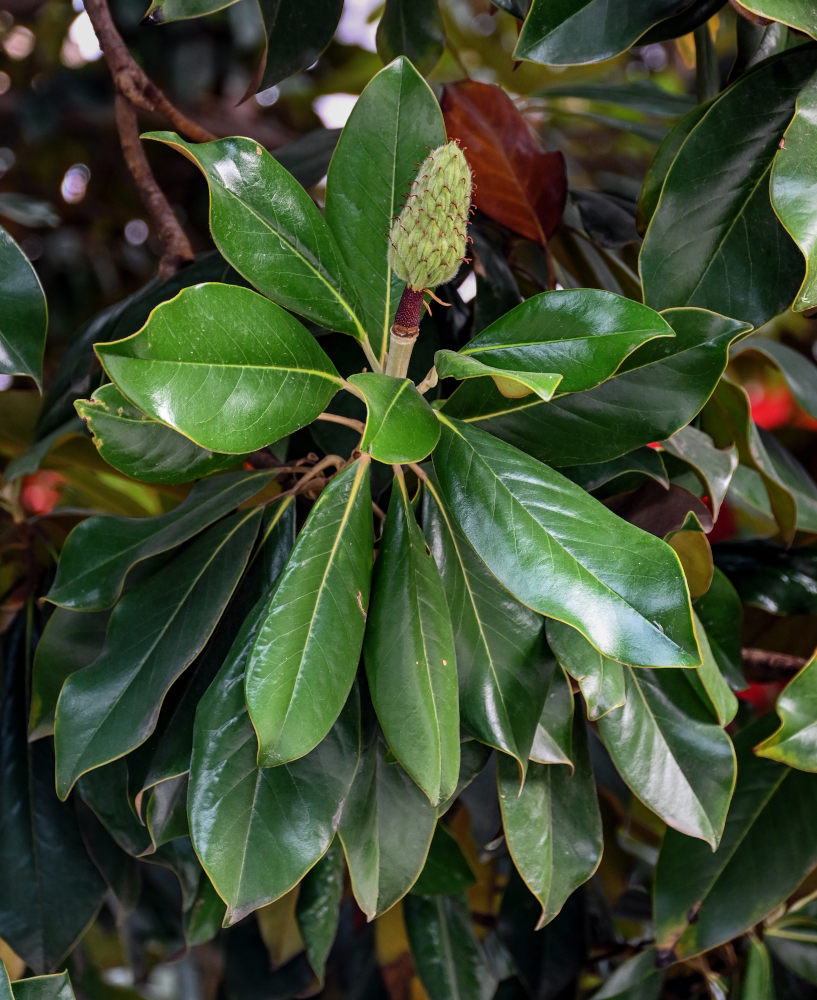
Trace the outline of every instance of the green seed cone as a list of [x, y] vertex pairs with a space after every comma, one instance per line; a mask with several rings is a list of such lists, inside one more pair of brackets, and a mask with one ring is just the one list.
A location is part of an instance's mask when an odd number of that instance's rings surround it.
[[433, 150], [424, 160], [412, 185], [404, 207], [394, 222], [390, 234], [389, 264], [396, 275], [414, 290], [431, 289], [454, 278], [465, 254], [467, 228], [472, 186], [471, 171], [457, 142], [452, 141]]

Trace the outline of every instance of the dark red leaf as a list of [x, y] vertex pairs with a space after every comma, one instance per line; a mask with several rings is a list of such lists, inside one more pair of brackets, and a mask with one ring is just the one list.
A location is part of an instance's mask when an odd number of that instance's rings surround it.
[[495, 85], [471, 81], [459, 81], [445, 87], [442, 104], [448, 136], [460, 140], [473, 173], [476, 187], [474, 202], [477, 208], [488, 216], [518, 233], [544, 245], [559, 223], [566, 199], [567, 185], [564, 157], [561, 152], [545, 152], [524, 118], [504, 91]]

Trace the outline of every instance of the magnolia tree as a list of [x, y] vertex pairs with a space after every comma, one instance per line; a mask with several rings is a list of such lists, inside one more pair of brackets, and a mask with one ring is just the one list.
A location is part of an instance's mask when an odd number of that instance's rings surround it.
[[[177, 109], [131, 56], [103, 0], [85, 2], [112, 76], [123, 153], [161, 241], [160, 278], [89, 321], [51, 372], [32, 441], [4, 444], [2, 731], [0, 752], [0, 930], [9, 978], [0, 977], [0, 997], [58, 997], [81, 996], [161, 996], [161, 975], [181, 970], [174, 995], [187, 997], [502, 998], [810, 997], [817, 983], [817, 778], [815, 629], [817, 489], [808, 472], [817, 396], [808, 311], [817, 306], [817, 15], [799, 0], [756, 0], [735, 11], [714, 0], [503, 2], [498, 16], [519, 29], [513, 57], [499, 46], [489, 58], [561, 67], [599, 62], [631, 49], [695, 62], [670, 77], [677, 90], [575, 72], [526, 91], [525, 111], [497, 84], [432, 75], [452, 25], [432, 1], [387, 0], [376, 36], [384, 66], [371, 77], [340, 134], [324, 131], [270, 152], [257, 136], [217, 138]], [[0, 370], [40, 382], [46, 322], [45, 297], [26, 253], [5, 233], [0, 244]], [[337, 0], [260, 2], [268, 36], [254, 87], [268, 88], [313, 63], [332, 38], [341, 10]], [[187, 158], [185, 185], [208, 195], [212, 250], [197, 258], [153, 171], [176, 169], [174, 153]], [[754, 423], [748, 388], [771, 377], [788, 386], [800, 424], [776, 436]], [[224, 0], [155, 0], [147, 20], [156, 24], [212, 13]], [[607, 154], [563, 122], [585, 114], [621, 133]], [[92, 441], [99, 455], [83, 502], [71, 475]], [[629, 141], [653, 143], [645, 176], [623, 168]], [[161, 116], [174, 130], [137, 134], [137, 112]], [[6, 400], [35, 399], [23, 377]], [[143, 505], [119, 514], [115, 494]]]

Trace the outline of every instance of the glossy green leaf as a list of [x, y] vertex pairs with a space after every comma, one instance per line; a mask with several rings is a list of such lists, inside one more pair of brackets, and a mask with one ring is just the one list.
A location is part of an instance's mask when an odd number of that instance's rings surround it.
[[268, 471], [259, 470], [251, 472], [226, 473], [198, 483], [176, 509], [153, 518], [93, 517], [82, 522], [70, 534], [63, 548], [55, 580], [47, 596], [52, 603], [74, 610], [101, 610], [111, 606], [120, 594], [127, 574], [140, 562], [183, 543], [267, 486], [274, 475]]
[[734, 741], [738, 754], [738, 780], [721, 842], [716, 852], [671, 830], [664, 837], [655, 875], [654, 908], [656, 943], [667, 961], [683, 960], [708, 950], [749, 930], [787, 898], [817, 863], [817, 842], [812, 834], [817, 822], [817, 777], [753, 755], [752, 746], [770, 730], [766, 720], [742, 731]]
[[614, 0], [559, 0], [555, 3], [544, 0], [534, 0], [521, 31], [513, 57], [553, 65], [572, 65], [605, 60], [629, 48], [643, 34], [656, 23], [677, 13], [687, 5], [687, 0], [651, 0], [624, 8], [615, 4]]
[[326, 220], [337, 240], [361, 302], [361, 317], [377, 358], [382, 362], [387, 348], [389, 332], [403, 287], [388, 265], [388, 231], [427, 151], [445, 143], [446, 135], [440, 107], [431, 89], [406, 58], [398, 58], [374, 77], [359, 98], [345, 126], [328, 170], [326, 197]]
[[75, 1000], [75, 996], [68, 973], [64, 972], [57, 974], [35, 977], [16, 981], [11, 984], [13, 1000]]
[[121, 757], [84, 775], [78, 781], [77, 790], [83, 801], [87, 804], [118, 846], [135, 857], [150, 853], [152, 846], [149, 833], [141, 817], [137, 816], [130, 788], [131, 783], [130, 770], [133, 761], [126, 757]]
[[707, 111], [711, 102], [705, 102], [690, 109], [667, 135], [660, 145], [644, 178], [637, 206], [637, 231], [643, 235], [656, 209], [669, 168], [689, 134]]
[[780, 530], [785, 538], [791, 539], [797, 522], [798, 506], [793, 489], [793, 484], [788, 482], [767, 448], [765, 439], [751, 418], [751, 406], [746, 390], [727, 379], [722, 379], [706, 408], [701, 421], [703, 429], [709, 433], [716, 445], [724, 446], [734, 443], [741, 463], [758, 472], [766, 489], [771, 507]]
[[36, 273], [25, 254], [4, 229], [0, 227], [0, 323], [0, 374], [11, 375], [18, 374], [30, 376], [40, 387], [47, 325], [47, 309], [44, 293]]
[[424, 496], [423, 520], [425, 532], [443, 581], [455, 638], [460, 694], [460, 709], [463, 727], [483, 742], [515, 757], [523, 774], [548, 692], [548, 675], [544, 668], [544, 622], [540, 616], [514, 599], [496, 580], [473, 550], [444, 504], [435, 485], [428, 482]]
[[314, 63], [332, 40], [342, 12], [343, 0], [258, 0], [267, 39], [267, 45], [263, 56], [264, 68], [258, 89], [266, 89]]
[[57, 607], [48, 622], [36, 649], [32, 675], [31, 706], [29, 724], [29, 739], [37, 739], [53, 733], [54, 715], [58, 697], [64, 681], [71, 673], [90, 664], [102, 650], [109, 617], [107, 612], [94, 613], [76, 612]]
[[187, 805], [188, 777], [184, 774], [157, 783], [150, 791], [147, 805], [145, 809], [145, 820], [154, 850], [168, 843], [178, 837], [183, 837], [188, 834]]
[[799, 405], [813, 417], [817, 417], [817, 367], [808, 356], [776, 340], [758, 335], [746, 338], [737, 345], [732, 355], [734, 357], [745, 351], [753, 351], [759, 353], [770, 361], [780, 370]]
[[528, 396], [533, 393], [544, 401], [549, 400], [562, 380], [562, 375], [550, 373], [519, 373], [510, 369], [503, 369], [481, 359], [464, 353], [443, 350], [437, 352], [434, 360], [437, 373], [440, 378], [452, 377], [459, 380], [486, 377], [492, 378], [500, 394], [508, 398], [515, 399]]
[[702, 654], [702, 664], [697, 670], [686, 672], [685, 676], [704, 704], [708, 705], [714, 718], [720, 725], [725, 727], [734, 719], [738, 709], [738, 702], [724, 677], [709, 641], [708, 636], [697, 615], [693, 612], [697, 635]]
[[694, 611], [706, 631], [708, 644], [721, 672], [734, 690], [743, 690], [747, 685], [743, 675], [741, 663], [741, 631], [743, 612], [741, 600], [735, 589], [721, 570], [715, 566], [711, 585], [707, 593], [693, 601]]
[[197, 714], [190, 774], [189, 812], [191, 835], [197, 854], [213, 885], [227, 904], [227, 923], [235, 923], [248, 913], [284, 895], [318, 862], [333, 840], [359, 760], [360, 744], [359, 702], [355, 691], [331, 732], [313, 752], [292, 763], [270, 768], [258, 768], [256, 737], [245, 706], [243, 672], [266, 609], [261, 600], [245, 620], [223, 668], [201, 701]]
[[442, 823], [437, 823], [425, 865], [414, 887], [414, 893], [421, 895], [446, 895], [464, 891], [476, 883], [476, 876], [462, 849], [455, 838]]
[[151, 4], [144, 17], [144, 24], [157, 24], [205, 16], [223, 9], [238, 1], [236, 0], [152, 0]]
[[456, 788], [460, 758], [459, 712], [455, 644], [444, 586], [433, 558], [429, 553], [407, 494], [403, 477], [396, 477], [375, 569], [370, 612], [364, 647], [364, 659], [372, 700], [385, 737], [396, 758], [435, 806], [448, 798]]
[[777, 699], [776, 710], [780, 720], [779, 728], [755, 748], [755, 753], [805, 771], [817, 771], [817, 657], [813, 657], [784, 688]]
[[0, 855], [0, 924], [4, 941], [38, 974], [55, 968], [89, 926], [102, 902], [107, 887], [83, 846], [73, 806], [60, 803], [54, 794], [53, 755], [50, 739], [28, 744], [26, 729], [26, 658], [23, 623], [21, 618], [3, 633], [0, 659]]
[[748, 941], [746, 963], [741, 993], [741, 1000], [775, 1000], [775, 995], [771, 957], [765, 944], [754, 935], [750, 935]]
[[326, 328], [348, 333], [362, 341], [365, 336], [339, 246], [314, 203], [293, 177], [254, 140], [247, 138], [229, 138], [202, 144], [189, 144], [172, 132], [153, 132], [145, 136], [176, 148], [204, 173], [210, 188], [210, 226], [216, 246], [231, 265], [261, 292], [280, 304]]
[[[563, 620], [586, 635], [606, 655], [641, 665], [696, 665], [700, 662], [685, 583], [676, 556], [662, 541], [621, 520], [570, 481], [530, 457], [476, 428], [443, 419], [443, 433], [433, 459], [443, 497], [467, 538], [491, 571], [518, 599], [540, 613]], [[640, 585], [646, 572], [653, 583], [647, 591]], [[615, 550], [617, 559], [610, 561], [609, 552]]]
[[468, 906], [463, 896], [409, 896], [404, 903], [404, 916], [413, 959], [417, 972], [430, 1000], [491, 1000], [497, 985], [496, 977], [488, 963], [483, 949], [475, 934]]
[[57, 704], [55, 728], [58, 794], [64, 799], [77, 779], [86, 772], [119, 757], [143, 742], [155, 727], [162, 701], [171, 685], [204, 646], [219, 619], [243, 571], [257, 533], [260, 509], [225, 519], [201, 535], [155, 577], [149, 577], [120, 600], [112, 614], [103, 649], [94, 662], [66, 679]]
[[422, 791], [397, 762], [389, 762], [388, 749], [376, 728], [372, 726], [362, 750], [360, 764], [346, 802], [338, 833], [347, 859], [353, 893], [358, 904], [369, 920], [386, 911], [407, 893], [417, 879], [425, 863], [436, 824], [436, 811]]
[[296, 908], [296, 918], [310, 964], [316, 976], [322, 982], [327, 958], [337, 932], [340, 906], [344, 889], [345, 864], [343, 851], [339, 842], [335, 839], [325, 854], [304, 877], [300, 884]]
[[398, 463], [419, 462], [426, 458], [437, 444], [440, 432], [439, 423], [434, 412], [410, 380], [377, 373], [367, 372], [350, 376], [349, 381], [361, 394], [366, 404], [368, 412], [365, 431], [359, 448], [382, 463]]
[[445, 31], [437, 0], [387, 0], [376, 34], [377, 51], [384, 63], [402, 55], [407, 57], [422, 74], [428, 74], [438, 62], [443, 53], [445, 42]]
[[639, 671], [625, 666], [626, 702], [622, 707], [606, 714], [598, 722], [599, 732], [618, 772], [637, 797], [669, 825], [714, 847], [720, 839], [735, 780], [735, 759], [731, 741], [722, 728], [713, 721], [709, 710], [692, 690], [683, 670]]
[[658, 1000], [661, 995], [665, 976], [664, 972], [657, 968], [655, 950], [648, 948], [629, 959], [618, 967], [599, 990], [592, 995], [591, 1000]]
[[0, 1000], [14, 1000], [11, 991], [11, 986], [8, 974], [2, 959], [0, 959]]
[[76, 400], [75, 407], [91, 433], [96, 447], [103, 459], [116, 469], [142, 482], [185, 483], [235, 465], [239, 459], [235, 456], [215, 454], [196, 445], [192, 441], [165, 425], [149, 418], [129, 402], [113, 384], [107, 384], [98, 389], [89, 400]]
[[805, 3], [800, 0], [746, 0], [743, 6], [761, 16], [780, 22], [814, 37], [817, 37], [817, 12], [809, 2]]
[[527, 373], [557, 373], [563, 375], [557, 389], [560, 395], [589, 389], [609, 378], [636, 349], [657, 338], [673, 337], [674, 333], [667, 320], [641, 304], [612, 293], [597, 289], [568, 289], [536, 295], [517, 306], [485, 329], [459, 352], [460, 356], [473, 357], [488, 366], [518, 372], [521, 376]]
[[713, 519], [717, 520], [721, 505], [725, 497], [738, 463], [737, 450], [732, 446], [718, 449], [708, 435], [692, 426], [685, 426], [663, 443], [663, 448], [672, 455], [690, 465], [706, 489], [711, 504]]
[[549, 401], [509, 400], [481, 385], [478, 399], [464, 396], [469, 384], [461, 387], [446, 404], [444, 414], [480, 424], [509, 443], [550, 464], [569, 466], [610, 460], [652, 441], [668, 438], [692, 419], [709, 398], [725, 368], [730, 344], [749, 327], [732, 319], [697, 309], [676, 309], [664, 314], [677, 336], [645, 344], [624, 361], [616, 375], [592, 389]]
[[106, 371], [123, 393], [145, 413], [177, 430], [205, 449], [234, 453], [249, 452], [281, 438], [315, 419], [342, 384], [336, 370], [310, 333], [287, 312], [251, 290], [236, 286], [211, 283], [185, 289], [174, 299], [157, 307], [141, 331], [121, 341], [95, 345]]
[[292, 761], [309, 752], [326, 736], [346, 702], [355, 677], [363, 641], [369, 597], [373, 543], [368, 460], [358, 460], [337, 475], [323, 491], [313, 507], [274, 590], [257, 634], [246, 668], [246, 694], [248, 711], [259, 740], [258, 763], [264, 767]]
[[[802, 280], [802, 258], [793, 242], [775, 217], [768, 196], [768, 178], [782, 133], [792, 116], [797, 92], [817, 66], [815, 52], [803, 47], [767, 61], [737, 81], [716, 100], [688, 136], [672, 163], [642, 246], [640, 264], [646, 302], [656, 308], [690, 305], [702, 306], [760, 326], [791, 303]], [[754, 275], [751, 281], [745, 279], [748, 270]]]
[[622, 664], [605, 656], [592, 646], [582, 634], [560, 621], [550, 619], [547, 626], [548, 643], [565, 671], [576, 680], [585, 700], [589, 719], [597, 720], [609, 712], [624, 705], [626, 698], [626, 686], [624, 668]]
[[775, 615], [817, 615], [817, 550], [811, 546], [785, 548], [779, 545], [751, 542], [722, 543], [716, 550], [719, 565], [736, 589], [742, 601]]
[[530, 753], [530, 759], [543, 764], [565, 764], [572, 768], [572, 726], [574, 710], [574, 704], [570, 681], [561, 665], [552, 655], [546, 658], [543, 671], [547, 684], [547, 697], [536, 730]]
[[537, 926], [542, 927], [556, 916], [571, 893], [593, 875], [601, 859], [602, 845], [602, 829], [595, 784], [583, 722], [579, 719], [574, 731], [572, 770], [559, 765], [533, 763], [529, 766], [524, 786], [519, 791], [518, 772], [509, 758], [500, 756], [498, 760], [498, 791], [506, 842], [516, 868], [541, 905], [542, 913]]
[[[817, 306], [817, 224], [814, 218], [812, 197], [815, 180], [813, 151], [817, 135], [817, 76], [813, 76], [798, 94], [794, 117], [785, 132], [772, 166], [770, 188], [772, 205], [780, 220], [806, 258], [806, 275], [794, 301], [794, 311], [802, 311]], [[817, 32], [817, 11], [806, 14], [805, 5], [779, 0], [767, 5], [788, 7], [792, 11], [799, 6], [801, 18], [804, 14], [812, 21], [809, 32], [813, 37]]]

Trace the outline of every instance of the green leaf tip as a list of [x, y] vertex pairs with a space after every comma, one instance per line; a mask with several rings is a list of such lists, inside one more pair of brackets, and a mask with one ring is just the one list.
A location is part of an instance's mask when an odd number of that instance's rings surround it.
[[470, 168], [457, 142], [452, 140], [430, 152], [420, 166], [400, 215], [394, 219], [390, 234], [389, 263], [396, 276], [414, 290], [431, 289], [454, 278], [464, 257], [467, 239], [466, 235], [471, 201], [472, 181]]

